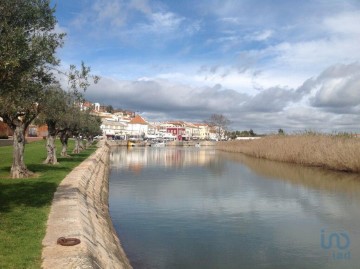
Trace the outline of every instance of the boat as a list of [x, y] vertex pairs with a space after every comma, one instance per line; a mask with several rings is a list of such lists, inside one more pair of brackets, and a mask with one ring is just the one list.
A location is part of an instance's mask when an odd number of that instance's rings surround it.
[[129, 140], [127, 142], [127, 147], [134, 147], [135, 145], [135, 143]]
[[201, 147], [200, 143], [196, 143], [195, 146], [196, 147], [200, 148]]
[[150, 145], [153, 147], [165, 147], [166, 145], [166, 143], [164, 142], [158, 142]]

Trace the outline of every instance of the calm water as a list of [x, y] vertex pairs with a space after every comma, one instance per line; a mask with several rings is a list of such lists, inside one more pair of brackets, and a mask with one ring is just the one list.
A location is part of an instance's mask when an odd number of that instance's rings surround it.
[[218, 152], [212, 149], [196, 148], [134, 148], [129, 150], [121, 148], [113, 150], [111, 158], [110, 199], [110, 213], [123, 246], [134, 268], [287, 268], [360, 268], [360, 178], [356, 175], [331, 172], [313, 168], [307, 168], [251, 158], [236, 154]]

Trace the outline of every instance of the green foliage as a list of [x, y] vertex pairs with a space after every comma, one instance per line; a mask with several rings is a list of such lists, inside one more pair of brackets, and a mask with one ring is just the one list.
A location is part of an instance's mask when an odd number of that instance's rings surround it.
[[[74, 155], [70, 158], [64, 158], [58, 157], [61, 164], [53, 166], [41, 164], [47, 155], [44, 149], [44, 141], [29, 143], [26, 149], [25, 161], [29, 168], [36, 173], [36, 177], [23, 180], [5, 178], [8, 174], [11, 164], [12, 146], [0, 147], [0, 256], [0, 268], [40, 268], [41, 260], [42, 240], [45, 235], [46, 227], [46, 223], [54, 193], [58, 185], [65, 176], [75, 167], [89, 156], [94, 151], [93, 147], [77, 155]], [[72, 150], [74, 142], [70, 144], [69, 154]]]
[[62, 129], [64, 125], [64, 121], [66, 118], [66, 113], [68, 113], [70, 106], [70, 99], [67, 93], [61, 89], [59, 85], [55, 84], [51, 86], [46, 90], [47, 100], [42, 105], [41, 112], [39, 116], [34, 123], [39, 124], [47, 124], [49, 131], [52, 135], [57, 135], [58, 131]]
[[285, 134], [284, 130], [280, 128], [279, 130], [278, 128], [278, 135], [285, 135]]
[[115, 111], [113, 107], [113, 106], [110, 105], [106, 107], [106, 112], [111, 113], [113, 113]]
[[101, 122], [101, 118], [97, 116], [92, 115], [86, 111], [86, 112], [81, 113], [82, 118], [81, 123], [79, 129], [80, 129], [80, 133], [85, 137], [91, 140], [94, 136], [100, 135], [102, 134], [102, 130], [100, 128]]
[[245, 130], [244, 131], [240, 131], [236, 130], [238, 131], [227, 132], [227, 136], [231, 138], [232, 139], [236, 139], [236, 137], [251, 137], [258, 136], [251, 128], [249, 131]]
[[56, 19], [54, 15], [55, 10], [50, 7], [50, 0], [14, 0], [10, 1], [0, 1], [0, 116], [3, 120], [14, 132], [14, 150], [11, 172], [13, 178], [28, 177], [31, 173], [26, 167], [23, 160], [25, 141], [25, 131], [30, 124], [38, 115], [44, 102], [46, 102], [47, 97], [46, 92], [46, 87], [52, 84], [55, 80], [53, 73], [53, 67], [60, 63], [56, 56], [56, 49], [62, 45], [64, 34], [59, 34], [54, 32], [54, 28], [56, 24]]
[[46, 97], [44, 94], [44, 86], [49, 85], [54, 80], [51, 67], [60, 63], [55, 55], [56, 49], [62, 45], [62, 40], [65, 34], [57, 34], [53, 32], [56, 22], [54, 15], [54, 9], [50, 8], [49, 1], [43, 0], [14, 0], [12, 1], [0, 1], [0, 109], [0, 114], [9, 125], [14, 124], [16, 120], [20, 115], [23, 119], [31, 122], [38, 112], [38, 105]]
[[63, 73], [66, 77], [68, 79], [69, 91], [75, 99], [79, 102], [83, 101], [82, 91], [86, 92], [87, 88], [91, 85], [91, 79], [95, 85], [100, 79], [100, 77], [96, 76], [90, 74], [91, 70], [91, 68], [85, 65], [84, 62], [81, 62], [81, 66], [79, 70], [75, 65], [70, 65], [70, 67], [68, 71], [64, 73]]
[[[72, 110], [67, 109], [68, 104], [74, 107], [74, 102], [68, 101], [64, 92], [60, 88], [54, 76], [55, 66], [59, 65], [59, 60], [56, 56], [56, 49], [62, 46], [65, 34], [55, 33], [54, 28], [57, 22], [54, 15], [55, 9], [50, 7], [50, 0], [16, 0], [8, 1], [0, 1], [0, 116], [3, 120], [14, 132], [14, 154], [11, 172], [13, 177], [26, 177], [32, 174], [23, 162], [24, 136], [25, 131], [32, 121], [43, 111], [43, 116], [39, 118], [49, 126], [49, 133], [54, 137], [59, 130], [61, 121], [66, 119], [65, 113]], [[69, 71], [64, 74], [68, 77], [69, 93], [74, 100], [80, 100], [82, 96], [80, 90], [85, 91], [90, 84], [90, 78], [97, 82], [100, 77], [90, 76], [90, 68], [82, 62], [79, 70], [72, 64]]]

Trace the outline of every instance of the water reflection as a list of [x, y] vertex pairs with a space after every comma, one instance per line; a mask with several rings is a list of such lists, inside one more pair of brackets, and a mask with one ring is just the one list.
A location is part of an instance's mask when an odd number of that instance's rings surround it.
[[293, 184], [297, 184], [306, 187], [316, 189], [327, 190], [331, 192], [336, 191], [341, 192], [345, 192], [351, 195], [355, 195], [357, 199], [360, 192], [360, 174], [354, 173], [349, 173], [333, 171], [325, 169], [313, 167], [309, 167], [286, 163], [270, 161], [268, 160], [250, 157], [242, 154], [219, 152], [218, 153], [221, 157], [244, 164], [254, 172], [266, 178], [281, 179]]
[[153, 166], [170, 167], [178, 167], [193, 166], [200, 167], [205, 166], [217, 173], [221, 173], [223, 162], [219, 162], [219, 158], [216, 157], [214, 148], [204, 148], [200, 149], [195, 147], [191, 148], [172, 147], [164, 148], [147, 148], [113, 148], [110, 158], [112, 169], [118, 169], [125, 168], [135, 172], [140, 172], [145, 167]]
[[[355, 268], [360, 262], [360, 214], [359, 207], [360, 187], [356, 176], [250, 158], [242, 155], [218, 152], [211, 149], [178, 148], [153, 149], [152, 148], [127, 150], [119, 149], [112, 153], [112, 169], [110, 181], [110, 210], [114, 225], [118, 232], [126, 252], [135, 268], [340, 268]], [[351, 260], [335, 261], [320, 247], [320, 232], [325, 227], [327, 233], [346, 229], [350, 239]]]

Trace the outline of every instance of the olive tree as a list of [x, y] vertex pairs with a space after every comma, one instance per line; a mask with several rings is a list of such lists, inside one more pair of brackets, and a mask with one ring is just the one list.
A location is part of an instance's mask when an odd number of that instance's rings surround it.
[[[92, 115], [90, 109], [85, 111], [81, 111], [77, 114], [78, 116], [74, 119], [73, 124], [71, 131], [75, 139], [75, 145], [73, 153], [80, 153], [84, 149], [89, 146], [92, 141], [94, 136], [101, 134], [101, 128], [100, 130], [101, 120], [99, 117]], [[84, 137], [87, 141], [86, 146], [83, 145], [83, 141]]]
[[67, 156], [67, 143], [72, 127], [76, 128], [76, 124], [79, 119], [80, 121], [82, 117], [72, 118], [77, 115], [80, 109], [79, 103], [81, 103], [83, 99], [82, 91], [86, 91], [87, 87], [91, 85], [91, 78], [95, 84], [99, 81], [99, 77], [90, 74], [90, 67], [86, 67], [83, 61], [79, 70], [75, 65], [71, 65], [69, 71], [65, 72], [59, 71], [59, 75], [62, 75], [66, 77], [69, 85], [67, 91], [64, 91], [59, 84], [52, 85], [48, 91], [47, 89], [47, 99], [43, 106], [41, 118], [48, 125], [47, 146], [47, 157], [44, 163], [51, 164], [57, 164], [56, 150], [55, 143], [56, 137], [59, 133], [63, 145], [62, 156]]
[[89, 114], [87, 114], [85, 118], [84, 127], [82, 131], [83, 135], [86, 139], [86, 143], [85, 148], [88, 148], [89, 146], [93, 141], [94, 137], [102, 134], [102, 131], [100, 127], [101, 123], [101, 118], [97, 116]]
[[63, 157], [70, 157], [67, 153], [68, 145], [68, 140], [72, 134], [72, 130], [74, 130], [77, 128], [78, 118], [80, 114], [80, 111], [78, 107], [74, 106], [70, 106], [69, 108], [64, 115], [63, 114], [61, 120], [62, 118], [61, 124], [62, 128], [59, 132], [60, 141], [62, 145], [62, 149], [60, 155]]
[[46, 102], [44, 102], [41, 113], [36, 121], [39, 124], [46, 124], [48, 128], [47, 143], [46, 141], [47, 157], [44, 163], [47, 164], [58, 164], [57, 160], [55, 143], [56, 137], [59, 133], [65, 131], [66, 127], [64, 123], [64, 117], [70, 109], [69, 100], [70, 100], [69, 96], [65, 91], [61, 89], [59, 85], [52, 85], [47, 91], [47, 98]]
[[60, 63], [56, 56], [56, 49], [62, 45], [64, 34], [59, 34], [54, 32], [54, 28], [56, 24], [56, 19], [54, 15], [55, 9], [51, 8], [49, 0], [13, 0], [11, 1], [0, 1], [0, 116], [3, 120], [14, 132], [13, 139], [14, 150], [13, 151], [13, 161], [11, 169], [11, 177], [16, 178], [28, 177], [32, 174], [25, 165], [24, 160], [25, 134], [27, 128], [30, 124], [39, 114], [43, 103], [47, 98], [46, 91], [46, 87], [54, 82], [54, 78], [52, 68]]

